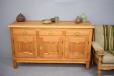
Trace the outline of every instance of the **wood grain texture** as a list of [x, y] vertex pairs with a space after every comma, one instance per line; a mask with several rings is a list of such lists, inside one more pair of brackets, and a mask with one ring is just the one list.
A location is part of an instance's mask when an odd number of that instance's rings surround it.
[[11, 31], [12, 43], [12, 50], [13, 62], [14, 68], [16, 67], [16, 63], [27, 63], [25, 62], [32, 63], [81, 63], [86, 64], [86, 68], [89, 68], [90, 61], [91, 45], [92, 35], [92, 31], [94, 27], [89, 23], [76, 24], [72, 22], [69, 21], [56, 23], [54, 24], [43, 24], [39, 21], [28, 21], [26, 22], [15, 22], [13, 23], [9, 26]]

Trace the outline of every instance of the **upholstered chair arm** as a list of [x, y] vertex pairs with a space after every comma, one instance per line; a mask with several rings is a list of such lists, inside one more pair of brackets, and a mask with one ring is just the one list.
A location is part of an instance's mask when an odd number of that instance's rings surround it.
[[92, 42], [92, 46], [95, 52], [98, 56], [103, 56], [104, 54], [104, 49], [96, 42]]

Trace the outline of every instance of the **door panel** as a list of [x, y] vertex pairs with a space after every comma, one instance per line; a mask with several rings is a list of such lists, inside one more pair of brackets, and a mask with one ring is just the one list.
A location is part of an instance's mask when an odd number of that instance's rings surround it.
[[40, 36], [40, 50], [39, 48], [40, 52], [40, 57], [45, 58], [53, 58], [51, 59], [55, 58], [59, 58], [60, 57], [61, 58], [62, 57], [63, 49], [62, 40], [62, 36]]
[[73, 36], [67, 36], [66, 39], [66, 46], [65, 57], [68, 58], [82, 59], [86, 57], [86, 53], [87, 43], [88, 41], [86, 36], [77, 36], [79, 37]]
[[35, 41], [36, 43], [35, 35], [31, 35], [25, 34], [27, 35], [23, 35], [19, 34], [21, 35], [14, 35], [14, 42], [13, 40], [14, 44], [14, 52], [16, 57], [26, 57], [24, 58], [32, 57], [36, 57], [37, 52], [36, 49], [36, 45]]

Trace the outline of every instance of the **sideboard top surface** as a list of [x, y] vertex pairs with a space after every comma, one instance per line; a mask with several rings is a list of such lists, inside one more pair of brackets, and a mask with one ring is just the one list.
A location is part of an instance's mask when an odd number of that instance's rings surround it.
[[28, 21], [24, 22], [14, 22], [7, 27], [13, 28], [17, 27], [20, 28], [24, 27], [29, 28], [94, 28], [94, 25], [93, 27], [91, 23], [84, 23], [76, 24], [75, 22], [71, 21], [61, 21], [57, 23], [44, 24], [40, 21]]

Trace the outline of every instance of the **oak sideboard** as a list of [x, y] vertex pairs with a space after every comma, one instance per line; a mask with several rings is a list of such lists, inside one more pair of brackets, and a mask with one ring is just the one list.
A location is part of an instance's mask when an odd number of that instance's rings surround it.
[[11, 36], [12, 49], [12, 53], [13, 67], [15, 68], [17, 67], [17, 63], [75, 63], [86, 64], [86, 68], [89, 68], [91, 51], [92, 33], [94, 27], [90, 24], [92, 23], [83, 23], [77, 24], [71, 21], [61, 21], [57, 23], [45, 24], [44, 24], [40, 21], [27, 21], [25, 22], [15, 22], [9, 25]]

